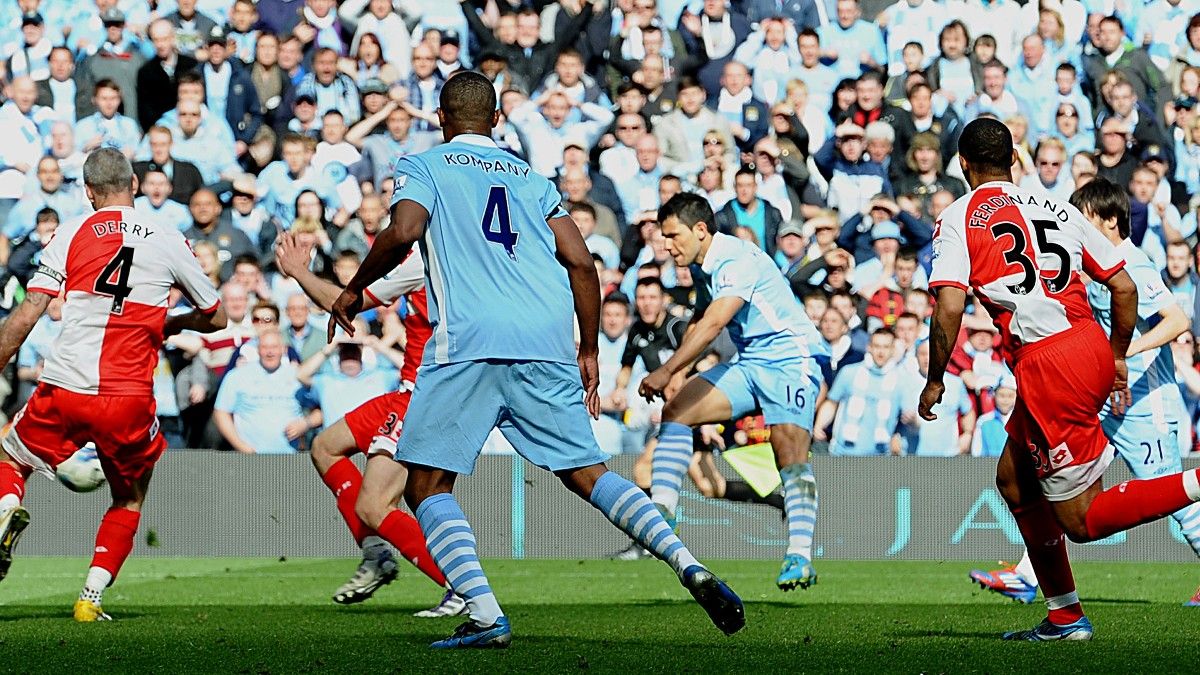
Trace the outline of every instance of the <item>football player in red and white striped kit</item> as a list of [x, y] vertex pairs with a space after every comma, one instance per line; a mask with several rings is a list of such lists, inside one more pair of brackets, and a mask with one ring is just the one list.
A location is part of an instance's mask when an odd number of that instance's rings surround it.
[[[311, 456], [316, 469], [335, 496], [340, 513], [363, 551], [363, 558], [353, 577], [335, 592], [333, 599], [342, 605], [362, 602], [397, 576], [396, 564], [387, 543], [441, 587], [446, 585], [446, 579], [428, 553], [425, 540], [415, 517], [397, 507], [405, 485], [406, 469], [393, 458], [426, 342], [432, 335], [424, 286], [424, 263], [416, 250], [389, 274], [370, 286], [365, 293], [370, 307], [387, 306], [404, 296], [409, 309], [403, 321], [407, 340], [399, 390], [369, 400], [320, 433], [314, 441]], [[302, 247], [286, 232], [277, 239], [276, 263], [280, 270], [295, 279], [314, 302], [327, 313], [342, 289], [310, 272], [311, 250]], [[458, 615], [467, 609], [464, 601], [447, 588], [439, 605], [415, 615], [424, 618]], [[362, 473], [349, 458], [360, 451], [367, 455], [367, 469]]]
[[[1063, 536], [1077, 542], [1093, 541], [1166, 516], [1200, 500], [1200, 477], [1195, 469], [1149, 479], [1132, 480], [1104, 491], [1102, 477], [1115, 452], [1102, 429], [1099, 414], [1110, 395], [1118, 415], [1130, 404], [1126, 356], [1137, 317], [1137, 288], [1127, 272], [1122, 254], [1071, 204], [1042, 192], [1035, 193], [1012, 184], [1010, 168], [1016, 158], [1010, 131], [996, 119], [979, 118], [966, 126], [959, 140], [961, 165], [972, 191], [946, 209], [935, 225], [934, 256], [930, 287], [937, 289], [937, 307], [931, 324], [929, 377], [918, 410], [925, 420], [936, 419], [931, 410], [945, 389], [941, 381], [960, 327], [968, 289], [986, 307], [1003, 339], [1006, 353], [1016, 377], [1019, 400], [1006, 427], [1010, 436], [997, 466], [997, 484], [1020, 529], [1047, 602], [1048, 618], [1033, 629], [1005, 634], [1006, 640], [1088, 640], [1094, 632], [1079, 603]], [[1111, 335], [1107, 335], [1093, 317], [1081, 271], [1111, 291]]]
[[[29, 283], [27, 296], [0, 329], [0, 368], [11, 359], [53, 298], [63, 296], [62, 331], [45, 363], [38, 385], [0, 445], [0, 579], [8, 572], [14, 545], [30, 519], [22, 504], [25, 480], [34, 470], [53, 478], [55, 467], [89, 441], [94, 443], [114, 500], [97, 531], [94, 554], [84, 588], [73, 610], [76, 621], [108, 620], [100, 605], [103, 590], [112, 583], [132, 548], [142, 505], [155, 463], [167, 445], [158, 427], [152, 379], [164, 337], [186, 330], [210, 332], [224, 328], [227, 322], [218, 293], [200, 267], [188, 243], [177, 229], [159, 227], [156, 219], [132, 207], [137, 184], [129, 161], [115, 149], [100, 149], [89, 155], [82, 170], [87, 196], [96, 212], [62, 224], [42, 253], [39, 268]], [[180, 287], [196, 309], [188, 314], [167, 318], [171, 287]]]

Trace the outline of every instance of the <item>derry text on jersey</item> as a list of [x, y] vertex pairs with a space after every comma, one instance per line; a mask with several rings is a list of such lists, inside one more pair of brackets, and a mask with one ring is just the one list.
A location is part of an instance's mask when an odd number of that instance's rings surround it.
[[[1039, 204], [1039, 199], [1030, 192], [1023, 202], [1021, 195], [1014, 195], [999, 192], [978, 203], [968, 217], [968, 225], [972, 228], [984, 228], [988, 226], [990, 217], [1000, 209], [1009, 206], [1035, 205]], [[1046, 198], [1041, 198], [1042, 207], [1051, 212], [1062, 222], [1068, 222], [1069, 215], [1064, 206], [1060, 203]]]
[[129, 224], [122, 220], [111, 220], [92, 224], [91, 226], [97, 238], [103, 237], [115, 234], [129, 234], [141, 236], [147, 238], [153, 235], [154, 231], [140, 224]]

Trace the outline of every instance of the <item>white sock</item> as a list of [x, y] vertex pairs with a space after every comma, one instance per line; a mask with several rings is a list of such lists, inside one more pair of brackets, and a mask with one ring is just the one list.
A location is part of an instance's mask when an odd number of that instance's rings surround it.
[[1185, 492], [1193, 502], [1200, 502], [1200, 475], [1200, 470], [1189, 470], [1183, 472], [1182, 481]]
[[110, 572], [102, 568], [93, 566], [89, 569], [80, 598], [88, 600], [98, 604], [100, 602], [104, 589], [112, 582], [113, 576]]
[[1038, 586], [1038, 580], [1026, 548], [1019, 563], [1015, 566], [1015, 571], [1019, 574], [1032, 586]]
[[14, 508], [20, 505], [20, 499], [18, 495], [11, 493], [0, 497], [0, 512], [6, 511], [12, 508]]
[[378, 561], [389, 548], [388, 542], [376, 535], [369, 535], [363, 539], [362, 545], [363, 557], [366, 560]]

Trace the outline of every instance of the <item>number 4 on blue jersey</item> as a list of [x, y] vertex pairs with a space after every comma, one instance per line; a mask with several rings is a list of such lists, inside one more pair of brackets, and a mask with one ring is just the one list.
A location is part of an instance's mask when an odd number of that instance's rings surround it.
[[[489, 241], [503, 246], [510, 257], [515, 260], [515, 247], [518, 241], [519, 233], [513, 231], [511, 225], [507, 189], [503, 186], [491, 186], [482, 222], [482, 228], [485, 238]], [[498, 230], [493, 229], [493, 220], [497, 221]]]

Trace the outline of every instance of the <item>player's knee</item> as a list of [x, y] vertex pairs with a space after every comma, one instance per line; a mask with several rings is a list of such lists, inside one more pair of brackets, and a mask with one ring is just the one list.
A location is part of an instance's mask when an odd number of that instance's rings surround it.
[[331, 439], [328, 434], [321, 433], [314, 439], [310, 454], [311, 460], [316, 468], [322, 471], [326, 470], [340, 459], [344, 454]]
[[1089, 533], [1085, 521], [1081, 519], [1067, 519], [1059, 522], [1062, 528], [1067, 537], [1071, 542], [1079, 544], [1088, 543], [1097, 539]]
[[355, 505], [356, 516], [368, 527], [377, 531], [392, 506], [385, 504], [375, 495], [362, 491]]

